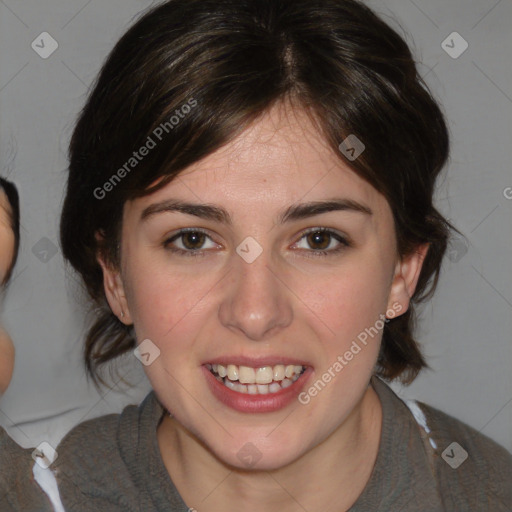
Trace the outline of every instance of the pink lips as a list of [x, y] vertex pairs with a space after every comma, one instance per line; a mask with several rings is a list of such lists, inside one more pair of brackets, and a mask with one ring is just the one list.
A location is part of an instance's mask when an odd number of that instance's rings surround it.
[[229, 389], [222, 383], [220, 383], [204, 364], [201, 368], [210, 389], [217, 400], [229, 407], [240, 412], [253, 413], [274, 412], [287, 406], [295, 400], [303, 388], [314, 370], [300, 361], [282, 358], [263, 358], [258, 360], [232, 357], [226, 358], [219, 358], [208, 362], [212, 364], [221, 364], [227, 361], [231, 364], [251, 366], [252, 367], [271, 366], [277, 364], [290, 364], [307, 366], [306, 370], [299, 377], [292, 385], [275, 393], [263, 395], [251, 395], [242, 393]]

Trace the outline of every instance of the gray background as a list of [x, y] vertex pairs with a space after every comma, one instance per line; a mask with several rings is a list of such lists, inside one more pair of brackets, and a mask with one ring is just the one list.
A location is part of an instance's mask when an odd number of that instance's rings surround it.
[[[138, 403], [150, 388], [137, 360], [131, 355], [119, 367], [134, 386], [98, 392], [86, 381], [80, 358], [86, 310], [75, 276], [64, 265], [58, 245], [58, 222], [66, 176], [66, 151], [74, 120], [85, 101], [88, 88], [110, 50], [138, 13], [152, 3], [144, 0], [0, 0], [0, 172], [15, 182], [20, 190], [22, 210], [21, 252], [12, 283], [3, 302], [1, 315], [16, 344], [17, 356], [13, 381], [0, 403], [0, 423], [18, 443], [28, 448], [46, 440], [55, 446], [62, 435], [75, 423], [109, 412], [119, 412], [126, 403]], [[512, 102], [510, 56], [512, 52], [512, 3], [507, 0], [375, 0], [369, 3], [394, 26], [404, 30], [419, 62], [422, 75], [444, 106], [452, 136], [452, 158], [438, 189], [437, 202], [441, 211], [468, 237], [468, 246], [456, 241], [446, 261], [436, 297], [423, 308], [419, 336], [433, 371], [423, 373], [409, 388], [393, 387], [404, 396], [420, 399], [464, 421], [512, 450], [512, 275], [510, 269], [512, 252], [510, 222], [512, 207], [512, 178], [510, 171]], [[58, 50], [43, 60], [30, 45], [43, 32], [47, 32], [58, 42]], [[444, 40], [457, 52], [462, 41], [447, 37], [456, 30], [470, 46], [462, 55], [454, 59], [441, 47]]]

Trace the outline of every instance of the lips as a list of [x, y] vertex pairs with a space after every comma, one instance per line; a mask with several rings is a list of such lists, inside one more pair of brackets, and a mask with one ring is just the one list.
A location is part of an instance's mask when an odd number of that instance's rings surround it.
[[[297, 396], [312, 372], [312, 367], [301, 364], [291, 364], [299, 361], [283, 360], [274, 365], [251, 361], [247, 366], [248, 359], [244, 359], [245, 364], [234, 364], [241, 359], [226, 359], [216, 362], [206, 363], [203, 368], [209, 386], [214, 396], [226, 405], [241, 412], [271, 412], [286, 406]], [[276, 362], [275, 358], [266, 362]]]

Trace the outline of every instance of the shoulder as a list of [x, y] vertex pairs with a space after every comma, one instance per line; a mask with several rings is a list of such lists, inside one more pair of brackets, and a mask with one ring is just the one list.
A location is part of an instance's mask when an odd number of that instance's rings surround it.
[[[485, 435], [463, 422], [433, 407], [421, 402], [416, 402], [425, 414], [426, 422], [430, 431], [430, 437], [439, 444], [438, 449], [443, 452], [453, 443], [457, 443], [467, 453], [468, 458], [474, 458], [474, 464], [483, 469], [488, 469], [493, 473], [504, 470], [508, 471], [509, 476], [512, 469], [512, 455], [503, 447]], [[464, 452], [455, 445], [444, 453], [444, 458], [450, 458], [452, 449], [455, 451], [461, 466], [463, 463], [462, 459], [466, 460]], [[451, 466], [457, 465], [454, 461]]]
[[121, 414], [111, 414], [86, 421], [74, 427], [62, 440], [57, 448], [57, 457], [52, 465], [64, 502], [68, 506], [77, 506], [76, 498], [80, 494], [87, 496], [104, 481], [108, 481], [113, 472], [118, 475], [123, 472], [123, 463], [117, 442], [117, 433], [119, 424], [121, 420]]
[[155, 398], [151, 392], [139, 406], [132, 405], [125, 407], [121, 414], [111, 414], [83, 422], [72, 429], [62, 440], [57, 449], [57, 457], [52, 467], [56, 476], [63, 502], [66, 507], [77, 507], [81, 510], [77, 500], [86, 501], [93, 507], [96, 502], [104, 506], [110, 506], [109, 510], [130, 510], [129, 506], [123, 507], [123, 503], [136, 499], [136, 483], [133, 478], [133, 467], [137, 462], [140, 452], [139, 445], [141, 424], [149, 419], [145, 418], [155, 409]]
[[57, 449], [56, 468], [65, 464], [68, 472], [75, 468], [93, 468], [97, 471], [109, 471], [110, 466], [118, 461], [120, 449], [119, 441], [124, 432], [136, 432], [140, 421], [141, 411], [149, 397], [149, 395], [140, 406], [132, 405], [126, 406], [120, 414], [112, 414], [106, 415], [82, 422], [73, 428], [64, 436]]
[[22, 448], [13, 441], [4, 429], [0, 427], [0, 510], [3, 512], [18, 511], [22, 510], [27, 511], [48, 511], [53, 510], [47, 497], [34, 479], [32, 469], [35, 463], [32, 457], [32, 450]]
[[418, 418], [418, 411], [408, 404], [424, 433], [427, 449], [430, 453], [440, 489], [447, 508], [451, 506], [460, 507], [461, 501], [467, 502], [470, 509], [512, 510], [512, 455], [503, 447], [485, 435], [461, 421], [435, 408], [420, 402], [415, 402], [423, 414], [423, 418]]
[[[57, 448], [57, 454], [56, 465], [61, 466], [65, 463], [68, 471], [78, 465], [82, 468], [92, 466], [97, 467], [100, 460], [112, 460], [105, 458], [114, 456], [117, 449], [116, 444], [116, 438], [118, 426], [121, 418], [121, 414], [111, 414], [83, 422], [76, 426], [69, 432], [64, 437]], [[127, 409], [135, 408], [135, 406], [129, 406]]]
[[[110, 414], [98, 417], [90, 420], [84, 421], [75, 426], [64, 436], [59, 445], [59, 458], [63, 456], [68, 456], [72, 453], [82, 458], [94, 457], [94, 451], [97, 449], [109, 449], [115, 440], [117, 428], [120, 422], [121, 416], [132, 409], [136, 408], [136, 406], [127, 406], [121, 414]], [[90, 450], [85, 449], [89, 446]]]

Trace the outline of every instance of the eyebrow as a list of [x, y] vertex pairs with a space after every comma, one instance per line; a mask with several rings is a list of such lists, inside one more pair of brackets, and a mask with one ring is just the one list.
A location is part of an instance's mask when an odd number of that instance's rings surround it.
[[[318, 215], [335, 211], [345, 211], [361, 213], [367, 215], [373, 215], [372, 210], [366, 205], [350, 199], [336, 198], [330, 200], [309, 202], [290, 206], [282, 213], [278, 217], [279, 224], [303, 219]], [[232, 220], [228, 211], [222, 207], [208, 204], [201, 204], [185, 202], [177, 200], [168, 200], [153, 204], [144, 209], [141, 215], [141, 222], [157, 214], [167, 212], [177, 212], [195, 216], [202, 219], [220, 222], [228, 225], [232, 225]]]

